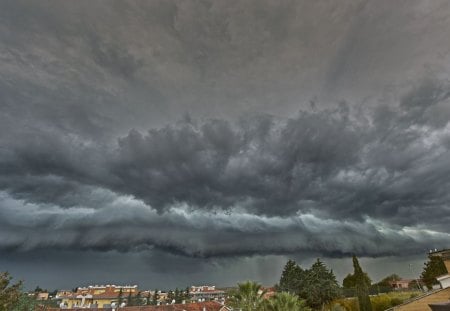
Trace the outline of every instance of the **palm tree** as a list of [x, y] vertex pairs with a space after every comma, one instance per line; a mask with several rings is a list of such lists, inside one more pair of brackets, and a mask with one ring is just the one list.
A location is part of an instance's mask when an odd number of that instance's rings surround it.
[[306, 306], [305, 301], [298, 298], [298, 296], [286, 292], [282, 292], [275, 295], [275, 296], [265, 301], [264, 306], [264, 311], [310, 311], [311, 309]]
[[238, 289], [233, 292], [230, 300], [230, 304], [234, 309], [242, 311], [250, 311], [261, 310], [263, 304], [265, 291], [261, 289], [261, 285], [251, 281], [248, 281], [243, 283], [238, 283]]

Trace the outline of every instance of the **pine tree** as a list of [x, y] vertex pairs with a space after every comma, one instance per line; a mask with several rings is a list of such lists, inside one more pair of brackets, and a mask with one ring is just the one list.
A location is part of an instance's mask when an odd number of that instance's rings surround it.
[[421, 275], [421, 277], [423, 280], [428, 289], [432, 289], [432, 285], [438, 284], [436, 277], [443, 275], [447, 273], [447, 270], [443, 261], [441, 257], [437, 256], [429, 256], [429, 261], [424, 264], [425, 266]]
[[289, 259], [285, 266], [280, 279], [278, 287], [278, 291], [285, 292], [296, 294], [299, 292], [304, 274], [304, 272], [299, 265], [297, 265], [295, 261]]
[[159, 299], [158, 290], [159, 289], [155, 289], [152, 302], [152, 305], [157, 305]]
[[176, 288], [175, 291], [174, 295], [175, 303], [177, 303], [177, 304], [182, 302], [182, 297], [181, 293], [182, 294], [179, 290], [180, 289]]
[[174, 293], [171, 289], [168, 293], [166, 302], [168, 302], [170, 304], [174, 301], [175, 297]]
[[133, 305], [131, 293], [130, 291], [129, 294], [127, 298], [127, 302], [126, 304], [127, 306], [131, 306]]
[[356, 294], [358, 299], [359, 309], [361, 311], [372, 311], [372, 307], [369, 295], [369, 290], [370, 282], [368, 285], [368, 277], [363, 271], [359, 264], [359, 262], [356, 256], [353, 256], [353, 260], [354, 274], [353, 274], [355, 285]]
[[123, 300], [123, 292], [122, 288], [120, 288], [118, 298], [118, 305], [120, 306], [122, 304]]
[[310, 307], [316, 309], [323, 309], [325, 305], [329, 303], [340, 296], [340, 289], [335, 276], [332, 270], [328, 270], [324, 263], [317, 259], [317, 261], [312, 265], [310, 269], [305, 271], [305, 276], [299, 293], [301, 298], [305, 299]]
[[184, 302], [188, 302], [190, 299], [190, 288], [188, 287], [187, 286], [183, 294], [183, 299], [186, 301]]
[[140, 306], [142, 305], [142, 301], [141, 292], [139, 292], [133, 297], [132, 297], [131, 302], [132, 303], [128, 305], [130, 306]]

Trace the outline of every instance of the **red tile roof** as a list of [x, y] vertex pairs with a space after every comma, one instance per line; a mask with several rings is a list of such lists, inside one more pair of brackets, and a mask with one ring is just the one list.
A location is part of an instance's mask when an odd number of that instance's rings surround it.
[[[87, 299], [116, 299], [119, 297], [120, 293], [119, 291], [115, 291], [111, 288], [107, 288], [104, 292], [96, 294], [93, 293], [96, 291], [92, 290], [87, 292], [78, 292], [72, 293], [68, 295], [63, 295], [59, 297], [62, 298], [66, 298], [77, 299], [75, 298], [81, 299], [82, 296], [86, 296]], [[123, 292], [122, 293], [122, 298], [125, 299], [130, 295], [130, 292], [126, 291], [125, 291]], [[138, 292], [131, 292], [131, 294], [132, 298], [133, 297], [137, 296]], [[89, 296], [87, 295], [91, 296], [93, 297], [87, 297]]]
[[[119, 308], [120, 311], [205, 311], [203, 310], [210, 311], [218, 311], [229, 310], [219, 303], [214, 301], [208, 301], [206, 302], [202, 302], [182, 304], [165, 305], [157, 306], [138, 306]], [[81, 309], [78, 308], [74, 309], [62, 309], [65, 311], [98, 311], [103, 309]], [[59, 311], [59, 308], [52, 308], [50, 309], [46, 309], [46, 311]]]
[[202, 310], [211, 311], [220, 311], [224, 306], [217, 302], [211, 301], [207, 302], [190, 303], [184, 304], [178, 304], [159, 306], [132, 307], [124, 308], [124, 311], [204, 311]]

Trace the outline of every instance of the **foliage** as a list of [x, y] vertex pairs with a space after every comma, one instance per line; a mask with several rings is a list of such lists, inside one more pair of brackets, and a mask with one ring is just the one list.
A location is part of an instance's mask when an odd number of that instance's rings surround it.
[[264, 301], [263, 306], [263, 311], [308, 311], [311, 309], [306, 306], [306, 302], [304, 300], [300, 299], [296, 295], [285, 292], [281, 292], [276, 294], [275, 296], [269, 299]]
[[310, 269], [305, 271], [305, 276], [299, 294], [300, 297], [306, 300], [309, 306], [315, 309], [323, 308], [324, 306], [340, 296], [340, 290], [335, 276], [332, 270], [328, 270], [324, 263], [317, 259], [317, 261], [312, 265]]
[[332, 270], [329, 270], [319, 259], [309, 269], [303, 270], [293, 261], [289, 260], [284, 267], [277, 290], [283, 292], [294, 294], [294, 293], [298, 294], [300, 298], [304, 299], [309, 307], [316, 309], [322, 308], [341, 295], [340, 290], [336, 278]]
[[387, 287], [393, 288], [392, 287], [392, 282], [396, 281], [401, 280], [400, 276], [399, 276], [396, 274], [392, 274], [388, 276], [387, 276], [381, 280], [381, 281], [377, 283], [378, 286]]
[[189, 287], [186, 287], [185, 291], [182, 293], [183, 299], [184, 300], [186, 301], [184, 302], [188, 302], [190, 299], [190, 291]]
[[[383, 311], [393, 307], [402, 303], [406, 300], [410, 298], [412, 292], [392, 292], [387, 294], [382, 294], [370, 297], [372, 308], [373, 311]], [[344, 310], [349, 311], [359, 311], [358, 302], [356, 298], [346, 298], [344, 299], [338, 299], [333, 302], [333, 305], [339, 304]], [[417, 294], [420, 292], [415, 292], [413, 293]]]
[[358, 299], [359, 309], [361, 311], [372, 311], [371, 302], [369, 296], [370, 278], [368, 278], [367, 274], [363, 272], [361, 266], [360, 268], [359, 262], [356, 256], [353, 256], [353, 262], [354, 272], [353, 276], [355, 284], [356, 294]]
[[401, 297], [385, 294], [383, 294], [378, 296], [372, 297], [372, 299], [373, 311], [382, 311], [398, 305], [402, 303], [405, 299]]
[[168, 293], [166, 300], [167, 303], [171, 304], [175, 298], [175, 295], [173, 291], [171, 290], [169, 290]]
[[152, 301], [152, 296], [150, 291], [149, 291], [147, 296], [146, 299], [146, 305], [150, 305]]
[[424, 268], [421, 277], [423, 280], [428, 289], [431, 289], [433, 285], [438, 284], [436, 277], [446, 274], [447, 272], [445, 265], [441, 257], [437, 256], [429, 256], [429, 258], [428, 262], [424, 263]]
[[38, 303], [35, 298], [24, 293], [22, 293], [19, 298], [19, 299], [15, 305], [9, 310], [14, 311], [28, 311], [35, 310], [36, 307]]
[[346, 309], [344, 307], [337, 303], [333, 304], [331, 307], [331, 311], [346, 311]]
[[127, 302], [127, 306], [139, 306], [143, 305], [143, 301], [142, 297], [141, 292], [138, 292], [135, 296], [131, 296], [131, 293], [129, 294]]
[[20, 281], [14, 284], [10, 284], [12, 277], [6, 272], [2, 272], [0, 275], [0, 311], [9, 311], [15, 306], [16, 306], [20, 299], [22, 294], [21, 292], [22, 282]]
[[153, 297], [152, 302], [151, 304], [153, 305], [157, 305], [159, 298], [158, 289], [155, 289]]
[[261, 310], [263, 307], [263, 297], [265, 292], [261, 289], [261, 285], [251, 281], [249, 281], [242, 283], [238, 283], [238, 289], [233, 291], [231, 294], [230, 302], [230, 306], [237, 309], [244, 311]]
[[[356, 279], [354, 274], [348, 274], [343, 280], [343, 288], [348, 289], [354, 289], [356, 286]], [[368, 274], [364, 272], [363, 275], [364, 281], [367, 285], [369, 288], [371, 285], [372, 281], [368, 275]]]
[[56, 289], [50, 292], [49, 293], [50, 296], [55, 297], [57, 294], [58, 290]]
[[421, 290], [420, 281], [416, 279], [413, 280], [408, 283], [408, 289], [413, 290]]
[[118, 305], [120, 306], [122, 304], [123, 300], [123, 292], [122, 288], [120, 288], [118, 298]]
[[299, 293], [301, 286], [301, 282], [303, 278], [304, 274], [303, 269], [292, 260], [288, 260], [285, 266], [280, 279], [279, 284], [277, 287], [278, 291], [292, 293]]
[[358, 311], [358, 309], [357, 300], [354, 298], [339, 298], [341, 299], [334, 300], [332, 305], [334, 309], [336, 305], [337, 305], [341, 306], [344, 310], [349, 311]]
[[418, 293], [414, 293], [410, 294], [410, 297], [408, 298], [412, 299], [420, 295], [416, 294]]
[[373, 297], [372, 298], [371, 300], [373, 308], [373, 311], [383, 311], [387, 309], [391, 308], [391, 300], [392, 300], [388, 295], [384, 294], [381, 295]]
[[399, 305], [403, 303], [403, 300], [399, 298], [392, 298], [391, 301], [391, 306], [395, 306]]

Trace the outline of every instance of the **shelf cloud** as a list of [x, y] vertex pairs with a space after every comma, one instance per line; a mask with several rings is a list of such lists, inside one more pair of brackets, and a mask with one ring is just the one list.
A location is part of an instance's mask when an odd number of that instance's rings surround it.
[[61, 253], [114, 253], [119, 257], [144, 253], [153, 264], [169, 261], [175, 271], [185, 264], [205, 261], [238, 262], [243, 258], [270, 258], [274, 256], [322, 256], [339, 259], [354, 254], [364, 257], [415, 256], [433, 248], [448, 247], [450, 212], [450, 86], [449, 2], [445, 1], [385, 1], [297, 2], [249, 1], [245, 2], [175, 1], [50, 2], [4, 1], [0, 6], [0, 255]]

